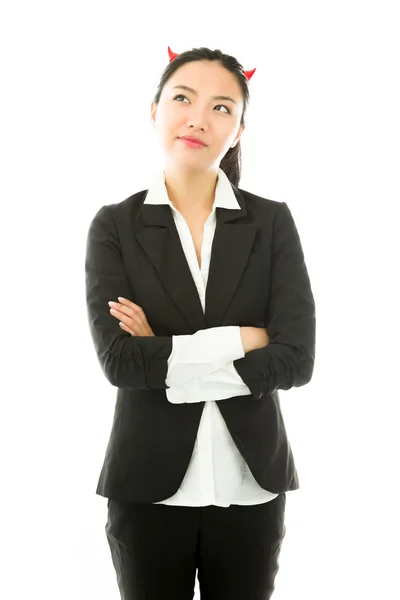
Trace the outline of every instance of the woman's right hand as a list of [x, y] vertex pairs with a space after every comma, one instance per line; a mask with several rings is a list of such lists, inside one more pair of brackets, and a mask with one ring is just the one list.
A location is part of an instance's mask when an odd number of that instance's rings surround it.
[[240, 331], [242, 342], [243, 347], [245, 354], [248, 352], [268, 346], [270, 341], [266, 328], [260, 328], [248, 326], [240, 327]]

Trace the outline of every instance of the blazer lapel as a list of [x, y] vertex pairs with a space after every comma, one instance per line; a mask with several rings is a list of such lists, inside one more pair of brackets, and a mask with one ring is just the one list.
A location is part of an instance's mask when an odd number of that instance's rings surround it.
[[206, 295], [204, 315], [196, 286], [191, 273], [169, 205], [142, 204], [140, 211], [144, 227], [141, 231], [135, 233], [137, 239], [156, 270], [163, 286], [193, 333], [207, 328], [220, 326], [248, 261], [257, 229], [257, 225], [242, 222], [247, 213], [244, 199], [236, 187], [232, 186], [241, 208], [232, 210], [216, 207], [216, 228], [212, 248]]
[[222, 208], [217, 208], [217, 221], [213, 244], [206, 292], [205, 309], [205, 316], [208, 327], [217, 327], [222, 325], [227, 310], [246, 267], [250, 255], [257, 230], [257, 226], [252, 223], [244, 223], [242, 219], [248, 212], [236, 193], [239, 202], [242, 206], [241, 210], [233, 210]]

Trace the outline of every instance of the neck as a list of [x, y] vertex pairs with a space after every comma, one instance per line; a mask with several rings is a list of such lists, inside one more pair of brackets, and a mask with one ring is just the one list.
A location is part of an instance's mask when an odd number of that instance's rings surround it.
[[218, 170], [194, 171], [175, 170], [165, 166], [164, 170], [165, 184], [170, 201], [181, 214], [199, 214], [205, 212], [210, 213], [215, 199], [215, 191], [218, 175]]

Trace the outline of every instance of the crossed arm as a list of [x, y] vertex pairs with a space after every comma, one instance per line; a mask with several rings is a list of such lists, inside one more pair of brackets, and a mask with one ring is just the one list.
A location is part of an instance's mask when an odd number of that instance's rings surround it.
[[[130, 298], [131, 290], [125, 272], [118, 234], [110, 206], [103, 206], [94, 217], [89, 227], [85, 267], [87, 311], [91, 334], [99, 361], [105, 375], [112, 385], [128, 389], [166, 389], [169, 401], [179, 403], [189, 401], [197, 402], [216, 398], [215, 387], [220, 386], [222, 395], [228, 382], [232, 386], [224, 397], [234, 397], [242, 384], [243, 395], [249, 391], [256, 399], [279, 388], [285, 390], [308, 383], [313, 373], [315, 350], [315, 305], [300, 240], [292, 215], [285, 202], [278, 205], [274, 219], [271, 247], [271, 265], [268, 303], [265, 321], [270, 342], [267, 346], [244, 353], [244, 348], [239, 346], [238, 326], [216, 328], [200, 331], [190, 336], [175, 336], [183, 340], [175, 344], [174, 336], [130, 336], [121, 333], [109, 311], [107, 303], [117, 291], [126, 298]], [[203, 339], [203, 349], [200, 355], [203, 359], [182, 368], [182, 358], [185, 351], [186, 338], [192, 338], [188, 356], [199, 357], [193, 349], [194, 339]], [[207, 393], [207, 388], [215, 389], [211, 398]]]
[[[172, 335], [173, 348], [168, 361], [168, 369], [166, 378], [167, 398], [171, 403], [188, 403], [226, 399], [240, 395], [251, 395], [249, 388], [245, 385], [233, 364], [233, 360], [244, 357], [246, 352], [269, 345], [269, 338], [265, 328], [230, 326], [205, 329], [190, 335]], [[133, 336], [151, 336], [155, 335], [142, 308], [128, 299], [119, 297], [119, 303], [109, 301], [111, 315], [119, 320], [119, 326]]]

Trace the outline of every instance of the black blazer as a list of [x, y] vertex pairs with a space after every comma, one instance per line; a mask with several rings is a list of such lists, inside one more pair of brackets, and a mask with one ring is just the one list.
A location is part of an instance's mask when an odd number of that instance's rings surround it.
[[[217, 222], [213, 244], [206, 295], [205, 315], [185, 256], [169, 205], [143, 205], [148, 190], [139, 191], [122, 202], [103, 206], [95, 215], [88, 229], [85, 267], [87, 311], [91, 334], [99, 362], [108, 381], [117, 388], [114, 417], [110, 436], [96, 491], [99, 496], [150, 504], [169, 498], [178, 490], [190, 462], [205, 402], [173, 405], [166, 397], [167, 360], [172, 350], [172, 335], [192, 334], [206, 328], [231, 325], [266, 327], [270, 338], [269, 346], [248, 353], [233, 364], [252, 394], [217, 401], [217, 405], [238, 448], [261, 487], [275, 493], [298, 489], [299, 481], [280, 406], [278, 391], [306, 385], [312, 377], [315, 355], [315, 304], [299, 235], [287, 203], [265, 199], [232, 185], [241, 210], [216, 209]], [[117, 319], [110, 314], [108, 300], [117, 301], [119, 295], [141, 306], [154, 333], [155, 337], [135, 337], [120, 329]]]

